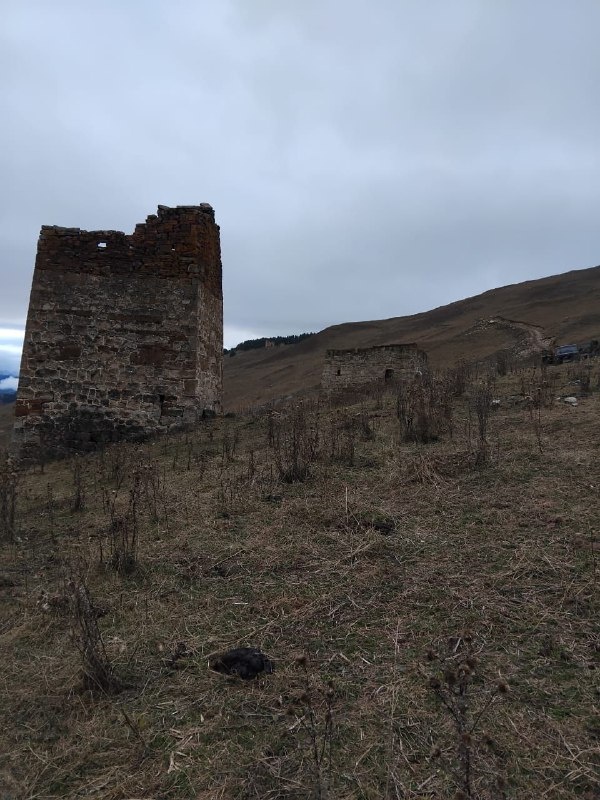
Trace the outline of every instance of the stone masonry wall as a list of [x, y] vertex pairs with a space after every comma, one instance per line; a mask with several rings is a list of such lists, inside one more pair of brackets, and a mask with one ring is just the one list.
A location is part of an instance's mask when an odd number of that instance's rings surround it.
[[115, 231], [93, 231], [47, 226], [42, 226], [33, 279], [20, 375], [13, 442], [17, 456], [38, 457], [41, 448], [49, 456], [89, 450], [109, 441], [138, 438], [196, 421], [205, 411], [218, 412], [222, 410], [222, 288], [219, 229], [210, 205], [170, 207], [162, 206], [130, 235]]
[[322, 375], [322, 389], [329, 392], [362, 386], [369, 384], [390, 382], [416, 370], [426, 364], [427, 355], [414, 344], [391, 344], [389, 345], [341, 350], [327, 350], [326, 361]]

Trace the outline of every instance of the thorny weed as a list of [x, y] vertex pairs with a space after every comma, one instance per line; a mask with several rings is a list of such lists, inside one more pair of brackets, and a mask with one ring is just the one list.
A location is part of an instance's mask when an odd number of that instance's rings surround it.
[[[109, 550], [109, 565], [118, 573], [122, 575], [131, 574], [136, 569], [138, 562], [139, 512], [143, 484], [140, 471], [136, 471], [132, 485], [127, 494], [127, 508], [122, 512], [118, 506], [119, 497], [115, 489], [111, 495], [106, 494], [105, 507], [108, 511], [109, 519], [108, 528]], [[101, 550], [101, 562], [103, 559], [103, 555]]]
[[310, 476], [312, 465], [317, 461], [319, 453], [319, 440], [320, 434], [318, 409], [311, 414], [309, 408], [302, 402], [291, 408], [287, 414], [282, 414], [272, 418], [275, 429], [273, 433], [273, 447], [274, 461], [279, 473], [280, 480], [285, 483], [302, 482]]
[[426, 371], [416, 374], [410, 381], [399, 383], [396, 401], [396, 414], [400, 423], [403, 441], [425, 444], [438, 440], [443, 433], [452, 434], [452, 393], [450, 381]]
[[[436, 744], [431, 754], [432, 761], [437, 762], [457, 787], [457, 797], [467, 800], [482, 800], [486, 798], [506, 798], [506, 782], [501, 769], [505, 754], [501, 752], [493, 738], [482, 731], [482, 726], [500, 697], [509, 691], [508, 684], [500, 679], [492, 686], [486, 685], [471, 634], [467, 632], [448, 639], [446, 653], [440, 656], [433, 648], [428, 651], [427, 658], [430, 665], [435, 667], [429, 678], [428, 684], [440, 707], [448, 716], [454, 731], [453, 741], [449, 748], [440, 743]], [[491, 771], [489, 767], [490, 760], [495, 764]], [[485, 766], [481, 753], [486, 753]]]
[[460, 360], [455, 367], [446, 370], [445, 377], [448, 388], [452, 396], [457, 397], [462, 397], [465, 392], [472, 373], [472, 368], [470, 364], [464, 360]]
[[93, 692], [109, 693], [117, 691], [121, 688], [121, 684], [108, 657], [102, 635], [98, 623], [99, 610], [93, 604], [89, 589], [82, 574], [71, 574], [66, 585], [70, 603], [71, 629], [72, 639], [80, 655], [82, 666], [83, 687]]
[[486, 382], [478, 385], [475, 389], [472, 400], [472, 404], [477, 418], [478, 430], [478, 442], [476, 456], [476, 464], [483, 465], [487, 463], [489, 459], [488, 426], [490, 413], [492, 406], [492, 393], [490, 384]]
[[165, 482], [161, 472], [160, 464], [155, 460], [150, 461], [140, 462], [139, 461], [134, 471], [134, 481], [132, 489], [135, 489], [143, 503], [149, 514], [152, 522], [157, 523], [161, 517], [161, 511], [164, 511], [164, 517], [165, 521], [169, 518], [166, 509]]
[[589, 393], [592, 387], [592, 362], [588, 360], [575, 366], [569, 367], [567, 373], [569, 382], [578, 386], [579, 390], [584, 394]]
[[46, 488], [45, 506], [44, 510], [48, 523], [48, 531], [51, 540], [54, 544], [56, 540], [55, 533], [56, 533], [55, 526], [56, 504], [52, 483], [48, 482]]
[[73, 493], [71, 505], [72, 512], [79, 512], [85, 510], [86, 501], [86, 497], [84, 469], [82, 461], [80, 457], [75, 457], [71, 463], [71, 467], [73, 483]]
[[223, 433], [221, 445], [221, 455], [223, 463], [228, 462], [232, 462], [235, 460], [239, 437], [239, 433], [237, 427], [232, 431], [225, 429]]
[[330, 461], [344, 464], [348, 466], [354, 466], [356, 445], [360, 423], [357, 419], [337, 409], [337, 412], [331, 415], [326, 433], [326, 447], [327, 455]]
[[[335, 732], [333, 717], [333, 703], [335, 696], [335, 690], [333, 682], [329, 681], [326, 688], [317, 688], [309, 672], [307, 656], [301, 655], [295, 660], [302, 673], [302, 692], [288, 708], [288, 714], [295, 719], [290, 730], [298, 730], [303, 734], [308, 745], [313, 774], [313, 795], [316, 800], [325, 800], [329, 797], [332, 777], [333, 748]], [[324, 708], [320, 719], [317, 699], [318, 694]]]
[[5, 540], [10, 542], [14, 541], [16, 534], [16, 522], [17, 490], [19, 482], [19, 474], [10, 458], [4, 458], [0, 463], [0, 540]]

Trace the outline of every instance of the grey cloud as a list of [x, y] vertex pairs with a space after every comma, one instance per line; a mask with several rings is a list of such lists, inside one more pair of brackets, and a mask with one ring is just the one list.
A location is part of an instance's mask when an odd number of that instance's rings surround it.
[[217, 3], [106, 0], [102, 5], [72, 0], [30, 1], [6, 8], [0, 38], [0, 83], [7, 122], [0, 134], [0, 167], [6, 188], [0, 201], [0, 319], [9, 324], [24, 319], [38, 231], [41, 223], [130, 230], [160, 203], [212, 202], [222, 229], [226, 321], [230, 327], [270, 334], [321, 328], [331, 323], [412, 313], [496, 286], [597, 263], [600, 244], [596, 216], [600, 194], [599, 122], [595, 97], [600, 77], [600, 58], [595, 41], [600, 22], [597, 0], [484, 3], [474, 0], [428, 2], [312, 0], [290, 4], [272, 0], [223, 0]]

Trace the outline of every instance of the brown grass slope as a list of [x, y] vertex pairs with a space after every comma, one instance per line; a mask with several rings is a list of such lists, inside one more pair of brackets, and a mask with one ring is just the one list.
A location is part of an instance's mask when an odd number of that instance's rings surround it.
[[397, 342], [416, 342], [427, 351], [431, 362], [437, 366], [452, 364], [461, 358], [473, 360], [489, 357], [499, 350], [511, 347], [522, 332], [501, 326], [478, 329], [477, 321], [497, 317], [524, 322], [542, 328], [541, 334], [565, 343], [569, 340], [581, 341], [598, 335], [600, 327], [600, 266], [499, 288], [416, 315], [364, 322], [345, 323], [326, 328], [315, 336], [298, 344], [269, 349], [241, 352], [232, 358], [224, 358], [225, 407], [232, 410], [266, 402], [275, 398], [313, 389], [318, 386], [325, 353], [328, 348], [365, 347]]
[[[598, 523], [600, 374], [598, 361], [489, 378], [493, 396], [503, 400], [479, 436], [475, 405], [445, 382], [435, 416], [439, 439], [423, 445], [406, 439], [396, 391], [367, 395], [346, 406], [310, 402], [275, 413], [210, 420], [191, 432], [136, 446], [118, 445], [98, 454], [29, 469], [18, 476], [0, 471], [0, 797], [28, 800], [143, 800], [453, 800], [591, 800], [598, 796]], [[247, 682], [211, 671], [210, 655], [240, 645], [258, 647], [275, 662], [275, 672]], [[507, 402], [516, 392], [531, 395], [544, 386], [539, 407]], [[303, 482], [285, 480], [295, 462], [309, 466]], [[486, 386], [473, 374], [465, 387], [472, 401]], [[118, 691], [103, 691], [89, 679], [104, 674]], [[574, 408], [554, 398], [574, 392], [580, 400]], [[427, 384], [415, 379], [413, 401]], [[9, 513], [14, 489], [17, 501], [13, 522]], [[135, 557], [127, 570], [126, 550]]]

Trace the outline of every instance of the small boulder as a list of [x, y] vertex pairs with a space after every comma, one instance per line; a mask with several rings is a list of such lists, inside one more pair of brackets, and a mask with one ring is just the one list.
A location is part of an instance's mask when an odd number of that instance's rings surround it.
[[578, 401], [576, 397], [572, 396], [568, 396], [563, 398], [563, 402], [572, 406], [576, 406], [578, 405]]

